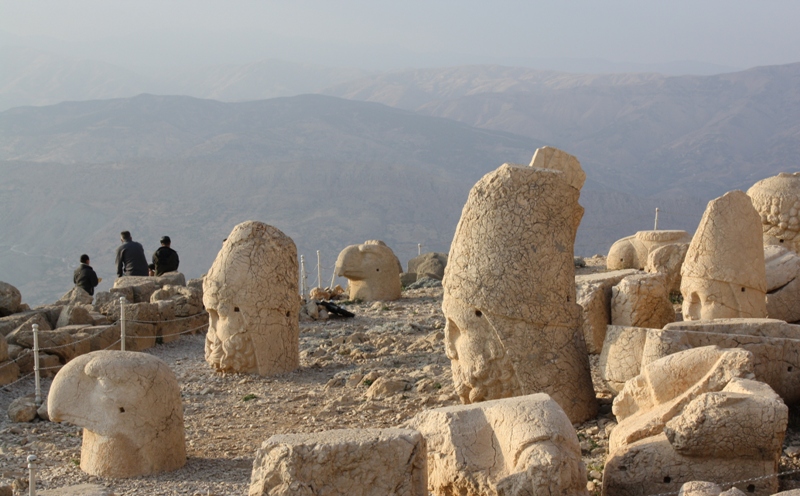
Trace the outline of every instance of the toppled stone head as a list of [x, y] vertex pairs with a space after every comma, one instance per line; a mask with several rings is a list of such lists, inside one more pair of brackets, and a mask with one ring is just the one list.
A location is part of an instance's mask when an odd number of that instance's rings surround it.
[[219, 371], [270, 375], [291, 371], [299, 365], [299, 307], [297, 254], [294, 241], [276, 228], [257, 221], [248, 221], [236, 226], [228, 237], [204, 280], [203, 287], [203, 302], [209, 314], [209, 327], [206, 339], [205, 352], [206, 361]]
[[338, 255], [335, 271], [337, 276], [346, 277], [349, 281], [349, 299], [359, 299], [364, 301], [385, 300], [394, 300], [399, 298], [402, 290], [400, 279], [402, 268], [400, 263], [393, 251], [381, 240], [370, 240], [362, 244], [348, 246]]
[[[456, 390], [464, 403], [542, 392], [550, 394], [562, 407], [573, 422], [592, 417], [596, 406], [575, 292], [573, 246], [583, 209], [577, 202], [581, 185], [578, 159], [560, 151], [550, 154], [551, 161], [543, 162], [547, 169], [506, 164], [483, 177], [471, 190], [452, 242], [444, 279], [443, 311], [447, 320], [445, 329], [446, 351], [451, 361]], [[532, 162], [543, 161], [539, 149]]]
[[764, 245], [779, 245], [800, 254], [800, 198], [800, 173], [781, 173], [776, 176], [770, 177], [762, 180], [753, 185], [747, 192], [760, 217]]
[[683, 316], [685, 320], [708, 320], [722, 318], [766, 318], [766, 303], [765, 298], [766, 286], [765, 263], [759, 216], [747, 195], [737, 190], [710, 201], [689, 247], [681, 271], [681, 292], [683, 296]]
[[58, 372], [50, 388], [47, 407], [50, 420], [58, 422], [65, 421], [84, 428], [80, 467], [85, 472], [96, 476], [124, 478], [175, 470], [183, 466], [186, 462], [183, 416], [179, 386], [174, 374], [166, 364], [154, 356], [141, 353], [117, 351], [96, 351], [73, 359]]

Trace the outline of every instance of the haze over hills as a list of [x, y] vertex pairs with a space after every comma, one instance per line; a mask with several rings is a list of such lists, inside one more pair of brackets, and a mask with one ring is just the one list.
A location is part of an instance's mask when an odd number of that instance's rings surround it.
[[19, 108], [0, 113], [0, 229], [3, 233], [0, 261], [2, 279], [18, 286], [31, 304], [51, 300], [71, 287], [71, 273], [81, 252], [89, 253], [106, 289], [113, 280], [113, 254], [120, 230], [129, 229], [151, 254], [160, 235], [169, 234], [181, 256], [181, 270], [193, 278], [207, 271], [223, 240], [235, 224], [251, 218], [273, 224], [291, 236], [307, 258], [311, 280], [315, 279], [316, 250], [321, 250], [327, 285], [336, 256], [345, 245], [383, 238], [404, 261], [417, 254], [417, 242], [428, 250], [447, 251], [469, 188], [487, 171], [500, 165], [503, 160], [528, 163], [539, 141], [498, 132], [477, 129], [445, 119], [427, 117], [373, 103], [356, 102], [316, 95], [235, 104], [189, 98], [144, 95], [128, 99], [63, 103], [55, 106]]
[[604, 181], [627, 193], [650, 195], [664, 193], [714, 197], [734, 188], [745, 188], [764, 177], [795, 167], [800, 145], [800, 63], [780, 66], [760, 67], [741, 72], [712, 76], [669, 77], [653, 74], [581, 75], [484, 66], [408, 71], [379, 75], [329, 88], [324, 93], [346, 98], [379, 102], [434, 116], [445, 117], [486, 129], [500, 130], [544, 140], [590, 160]]

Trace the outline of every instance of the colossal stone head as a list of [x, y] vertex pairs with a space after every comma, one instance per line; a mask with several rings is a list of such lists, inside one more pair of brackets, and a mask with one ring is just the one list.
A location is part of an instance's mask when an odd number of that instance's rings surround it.
[[50, 388], [47, 407], [50, 420], [58, 422], [65, 421], [84, 428], [80, 467], [85, 473], [105, 477], [131, 477], [175, 470], [183, 466], [186, 462], [183, 417], [179, 386], [174, 374], [166, 364], [154, 356], [135, 352], [113, 351], [97, 351], [74, 358], [57, 373]]
[[574, 277], [573, 244], [583, 209], [577, 202], [581, 183], [577, 158], [562, 152], [549, 154], [551, 161], [545, 161], [538, 150], [533, 161], [549, 168], [538, 168], [507, 164], [486, 175], [472, 188], [454, 236], [445, 270], [443, 308], [447, 320], [445, 329], [446, 351], [451, 360], [455, 387], [464, 403], [546, 391], [558, 402], [574, 422], [593, 416], [596, 404], [580, 322], [580, 309], [577, 304]]
[[607, 269], [612, 270], [618, 270], [632, 268], [641, 270], [645, 268], [649, 255], [659, 248], [674, 245], [685, 245], [691, 241], [691, 237], [686, 231], [678, 230], [652, 230], [650, 231], [639, 231], [635, 235], [622, 238], [614, 243], [609, 250], [607, 258]]
[[706, 320], [722, 318], [766, 318], [766, 286], [765, 263], [759, 216], [747, 195], [740, 191], [732, 191], [710, 202], [689, 247], [681, 271], [681, 292], [683, 296], [683, 316], [685, 320]]
[[364, 301], [385, 300], [394, 300], [400, 297], [402, 288], [400, 280], [401, 265], [394, 253], [382, 240], [371, 240], [359, 245], [352, 245], [345, 248], [339, 255], [336, 262], [335, 271], [337, 276], [346, 277], [349, 281], [349, 297], [354, 300], [359, 299]]
[[294, 370], [299, 364], [299, 307], [297, 254], [294, 242], [278, 229], [260, 222], [248, 221], [235, 227], [223, 245], [203, 283], [203, 302], [209, 314], [209, 327], [206, 339], [205, 352], [206, 361], [221, 372], [255, 373], [262, 375], [272, 375]]
[[747, 192], [760, 216], [764, 245], [779, 245], [800, 254], [800, 189], [800, 172], [794, 173], [783, 173], [762, 180], [753, 185]]

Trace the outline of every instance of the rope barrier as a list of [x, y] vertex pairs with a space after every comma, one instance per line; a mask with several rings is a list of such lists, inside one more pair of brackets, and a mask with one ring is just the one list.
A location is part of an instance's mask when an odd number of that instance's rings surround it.
[[183, 317], [179, 317], [172, 319], [152, 321], [146, 320], [136, 320], [126, 319], [126, 322], [131, 323], [143, 323], [154, 324], [170, 322], [176, 322], [190, 319], [195, 318], [199, 316], [206, 316], [209, 314], [204, 311], [203, 312], [189, 316]]

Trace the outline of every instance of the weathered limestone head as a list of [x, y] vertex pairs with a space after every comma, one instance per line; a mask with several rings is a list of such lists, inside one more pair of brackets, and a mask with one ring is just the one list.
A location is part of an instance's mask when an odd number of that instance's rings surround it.
[[737, 190], [725, 194], [709, 203], [687, 252], [681, 271], [681, 292], [683, 296], [683, 316], [685, 320], [708, 320], [722, 318], [766, 318], [766, 286], [765, 263], [759, 216], [746, 194]]
[[761, 180], [751, 187], [747, 192], [760, 216], [764, 245], [779, 245], [800, 254], [800, 189], [800, 172], [794, 173], [783, 173]]
[[595, 401], [588, 370], [588, 362], [580, 324], [580, 308], [577, 304], [574, 277], [573, 244], [583, 209], [578, 203], [579, 190], [568, 182], [562, 168], [579, 177], [573, 167], [578, 161], [560, 151], [552, 154], [546, 169], [507, 164], [486, 175], [472, 188], [454, 236], [443, 281], [446, 352], [451, 361], [456, 390], [464, 403], [542, 392], [550, 394], [574, 421], [594, 410]]
[[270, 375], [293, 371], [299, 364], [299, 318], [298, 267], [296, 247], [293, 240], [276, 228], [260, 222], [248, 221], [235, 227], [223, 245], [203, 282], [203, 302], [209, 314], [209, 327], [206, 339], [205, 352], [206, 361], [219, 371]]
[[545, 495], [586, 496], [586, 471], [580, 456], [580, 447], [575, 430], [562, 408], [546, 394], [535, 394], [469, 405], [461, 405], [422, 411], [409, 421], [408, 426], [422, 433], [427, 443], [428, 471], [428, 489], [434, 496], [463, 495]]
[[352, 245], [345, 248], [339, 255], [336, 262], [335, 271], [337, 276], [346, 277], [349, 281], [349, 299], [359, 299], [364, 301], [385, 300], [394, 300], [399, 298], [402, 290], [400, 279], [402, 267], [394, 252], [381, 240], [371, 240], [359, 245]]
[[65, 421], [84, 428], [80, 467], [85, 473], [105, 477], [131, 477], [175, 470], [183, 466], [186, 461], [183, 416], [179, 385], [173, 372], [163, 361], [151, 355], [133, 352], [113, 351], [96, 351], [75, 358], [62, 368], [53, 380], [48, 397], [47, 406], [50, 419], [57, 422]]
[[631, 268], [644, 269], [650, 253], [661, 247], [672, 245], [688, 244], [692, 238], [686, 231], [678, 230], [652, 230], [650, 231], [639, 231], [634, 235], [619, 239], [611, 247], [607, 256], [607, 269], [612, 270], [619, 270]]

